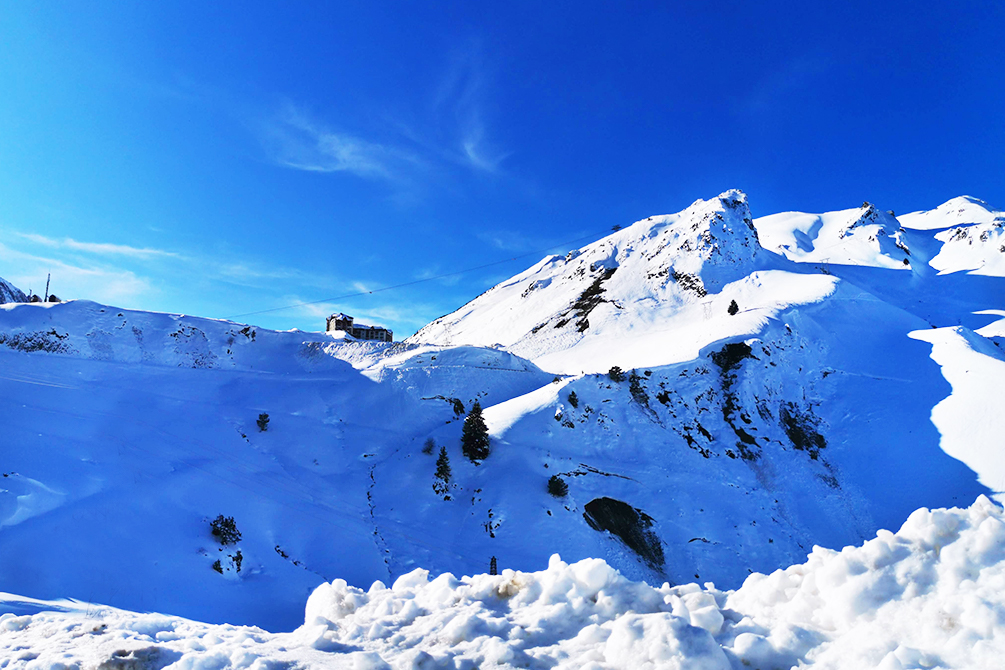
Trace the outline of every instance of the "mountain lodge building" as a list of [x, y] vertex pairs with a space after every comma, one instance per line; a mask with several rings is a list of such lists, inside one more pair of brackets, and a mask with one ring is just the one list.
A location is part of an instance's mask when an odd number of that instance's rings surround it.
[[370, 326], [359, 324], [354, 324], [354, 318], [343, 313], [340, 313], [329, 316], [326, 323], [326, 332], [330, 333], [339, 331], [344, 332], [359, 340], [363, 340], [393, 342], [393, 335], [392, 330], [377, 326]]

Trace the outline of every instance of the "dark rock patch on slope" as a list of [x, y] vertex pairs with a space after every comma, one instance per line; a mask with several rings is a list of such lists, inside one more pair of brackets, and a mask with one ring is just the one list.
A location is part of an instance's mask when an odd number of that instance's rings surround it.
[[792, 402], [781, 405], [779, 413], [780, 421], [785, 432], [795, 449], [807, 451], [813, 460], [818, 459], [820, 450], [827, 446], [825, 437], [818, 430], [820, 419], [814, 415], [811, 409], [802, 410]]
[[591, 528], [600, 531], [608, 531], [619, 538], [652, 568], [662, 571], [665, 559], [661, 541], [652, 529], [653, 519], [642, 511], [624, 502], [606, 497], [602, 497], [591, 501], [585, 505], [584, 517]]
[[[757, 359], [752, 355], [752, 348], [745, 342], [727, 343], [721, 350], [712, 353], [710, 357], [712, 361], [720, 370], [723, 398], [722, 412], [724, 421], [732, 428], [737, 437], [736, 447], [741, 458], [745, 460], [756, 460], [760, 455], [760, 448], [753, 436], [735, 422], [736, 415], [746, 424], [751, 424], [750, 418], [740, 410], [738, 398], [734, 389], [737, 379], [737, 372], [745, 358]], [[727, 450], [727, 455], [736, 458], [731, 450]]]

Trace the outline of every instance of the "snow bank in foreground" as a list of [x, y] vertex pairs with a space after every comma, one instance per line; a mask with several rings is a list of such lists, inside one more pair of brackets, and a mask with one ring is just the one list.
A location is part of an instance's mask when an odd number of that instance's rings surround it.
[[601, 560], [590, 559], [568, 566], [555, 555], [545, 571], [455, 578], [447, 573], [431, 580], [421, 569], [399, 578], [390, 589], [377, 581], [366, 593], [339, 580], [318, 587], [307, 603], [305, 626], [291, 633], [273, 635], [254, 628], [208, 625], [160, 615], [141, 615], [110, 609], [0, 616], [0, 668], [138, 667], [205, 668], [272, 668], [295, 662], [304, 667], [396, 669], [497, 667], [613, 669], [676, 668], [702, 669], [787, 668], [797, 665], [819, 668], [999, 668], [1005, 655], [1005, 526], [1003, 510], [982, 495], [969, 509], [917, 510], [896, 534], [884, 530], [864, 545], [837, 552], [816, 547], [805, 563], [767, 575], [753, 574], [737, 592], [719, 591], [712, 584], [655, 588], [625, 579]]

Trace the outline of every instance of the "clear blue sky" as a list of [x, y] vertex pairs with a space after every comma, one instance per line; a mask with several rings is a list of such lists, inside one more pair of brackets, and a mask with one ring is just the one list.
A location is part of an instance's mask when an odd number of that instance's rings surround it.
[[[792, 2], [634, 3], [509, 3], [205, 3], [6, 2], [0, 15], [0, 276], [40, 293], [51, 269], [54, 293], [137, 308], [222, 317], [420, 279], [531, 252], [656, 214], [669, 213], [733, 187], [746, 190], [755, 216], [787, 210], [822, 211], [858, 206], [864, 199], [899, 212], [931, 208], [956, 195], [970, 194], [1005, 208], [1005, 8], [1005, 2], [861, 2], [821, 3]], [[264, 327], [322, 329], [324, 312], [342, 310], [405, 335], [537, 260], [537, 253], [509, 264], [360, 298], [246, 318]]]

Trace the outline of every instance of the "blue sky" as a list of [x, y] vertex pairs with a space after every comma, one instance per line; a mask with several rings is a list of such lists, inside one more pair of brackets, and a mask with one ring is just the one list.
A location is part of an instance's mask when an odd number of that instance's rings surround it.
[[669, 213], [733, 187], [746, 190], [754, 216], [787, 210], [826, 211], [872, 202], [899, 212], [931, 208], [956, 195], [971, 194], [1005, 208], [1005, 56], [999, 39], [1005, 13], [1001, 2], [917, 3], [876, 2], [810, 3], [781, 2], [635, 3], [627, 10], [602, 2], [508, 3], [202, 3], [6, 3], [0, 24], [0, 276], [40, 293], [51, 270], [54, 293], [128, 307], [224, 317], [394, 285], [522, 255], [522, 259], [397, 290], [241, 318], [269, 328], [322, 329], [324, 313], [342, 310], [405, 335], [535, 262], [545, 248], [586, 237], [655, 214]]

